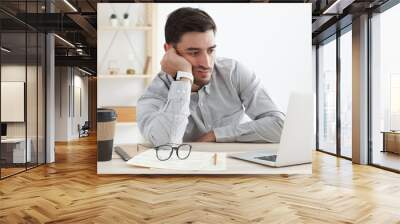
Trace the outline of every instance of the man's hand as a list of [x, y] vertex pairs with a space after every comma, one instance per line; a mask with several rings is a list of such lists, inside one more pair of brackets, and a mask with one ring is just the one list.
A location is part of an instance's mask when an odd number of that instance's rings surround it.
[[172, 47], [170, 47], [166, 52], [163, 57], [160, 63], [162, 71], [163, 71], [175, 78], [177, 71], [180, 71], [192, 73], [192, 66], [186, 59], [181, 56], [177, 54], [176, 50]]
[[212, 131], [209, 132], [203, 135], [198, 139], [195, 141], [200, 142], [216, 142], [216, 138], [214, 132]]

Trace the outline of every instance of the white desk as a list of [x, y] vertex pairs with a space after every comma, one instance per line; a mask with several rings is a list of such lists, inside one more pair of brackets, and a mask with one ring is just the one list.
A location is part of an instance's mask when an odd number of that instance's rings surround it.
[[[277, 168], [271, 167], [227, 157], [226, 162], [227, 165], [226, 170], [220, 171], [184, 171], [178, 170], [156, 169], [137, 167], [131, 165], [127, 165], [117, 154], [113, 153], [112, 160], [104, 162], [97, 162], [97, 173], [100, 174], [312, 174], [312, 163], [293, 166]], [[257, 144], [235, 143], [191, 143], [193, 151], [226, 152], [238, 152], [258, 150], [267, 150], [275, 153], [279, 144]], [[120, 145], [130, 156], [134, 156], [137, 152], [136, 144], [129, 144], [125, 145]]]
[[31, 140], [29, 137], [27, 140], [28, 145], [27, 143], [26, 151], [25, 150], [25, 138], [8, 138], [4, 139], [1, 139], [1, 144], [4, 145], [13, 145], [13, 151], [12, 155], [13, 155], [12, 163], [25, 163], [25, 158], [27, 158], [27, 162], [30, 162], [31, 160]]

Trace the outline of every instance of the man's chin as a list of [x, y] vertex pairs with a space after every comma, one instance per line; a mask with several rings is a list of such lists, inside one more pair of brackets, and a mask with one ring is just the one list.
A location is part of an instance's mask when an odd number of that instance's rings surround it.
[[195, 75], [198, 79], [210, 79], [208, 78], [212, 75], [211, 74], [210, 72], [196, 72]]
[[199, 86], [202, 86], [208, 84], [211, 79], [211, 76], [212, 72], [208, 71], [210, 72], [201, 72], [198, 71], [194, 72], [194, 83]]
[[196, 79], [194, 80], [194, 84], [195, 84], [201, 87], [202, 86], [207, 85], [209, 83], [210, 79], [210, 78], [206, 79]]

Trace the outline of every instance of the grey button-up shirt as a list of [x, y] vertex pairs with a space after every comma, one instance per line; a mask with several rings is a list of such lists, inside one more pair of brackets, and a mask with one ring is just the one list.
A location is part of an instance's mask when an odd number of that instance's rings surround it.
[[224, 58], [217, 58], [215, 63], [210, 82], [197, 92], [191, 92], [190, 82], [184, 81], [176, 81], [170, 76], [163, 72], [158, 74], [140, 98], [137, 105], [137, 119], [139, 129], [143, 136], [154, 145], [159, 145], [167, 143], [178, 143], [194, 141], [207, 132], [214, 131], [217, 142], [279, 142], [285, 116], [276, 106], [263, 87], [259, 78], [253, 73], [235, 60]]

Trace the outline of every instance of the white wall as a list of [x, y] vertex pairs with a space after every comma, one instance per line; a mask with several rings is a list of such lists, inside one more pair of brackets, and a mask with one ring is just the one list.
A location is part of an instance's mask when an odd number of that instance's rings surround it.
[[[32, 158], [34, 162], [38, 154], [39, 163], [44, 163], [44, 143], [44, 128], [45, 123], [44, 118], [44, 94], [43, 81], [44, 75], [40, 66], [35, 66], [22, 64], [5, 64], [1, 66], [1, 81], [20, 82], [24, 82], [26, 86], [26, 108], [23, 104], [21, 108], [9, 108], [3, 107], [1, 108], [2, 112], [9, 110], [21, 110], [17, 113], [22, 113], [22, 117], [25, 111], [26, 113], [26, 120], [21, 122], [7, 122], [7, 137], [17, 137], [19, 138], [27, 136], [30, 141], [30, 148], [32, 152]], [[20, 93], [24, 93], [24, 91], [20, 89]], [[8, 96], [2, 94], [2, 98]], [[52, 153], [51, 148], [47, 152]], [[15, 111], [8, 111], [12, 113]]]
[[76, 86], [79, 81], [79, 87], [81, 88], [82, 92], [82, 112], [82, 116], [80, 116], [80, 121], [82, 125], [84, 122], [89, 120], [89, 97], [88, 99], [89, 93], [88, 84], [89, 80], [87, 76], [75, 76], [76, 78], [75, 84]]
[[[26, 81], [26, 74], [30, 75], [32, 74], [36, 74], [36, 67], [32, 66], [28, 66], [15, 64], [10, 64], [6, 65], [1, 65], [1, 81], [15, 81], [28, 83]], [[27, 132], [28, 137], [32, 137], [30, 136], [32, 129], [32, 127], [36, 127], [36, 115], [31, 111], [27, 109], [27, 122], [8, 122], [7, 129], [7, 133], [8, 137], [25, 137], [25, 129], [28, 124], [28, 134]], [[33, 101], [32, 97], [36, 99], [36, 91], [31, 94], [28, 91], [27, 96], [31, 99], [26, 99], [28, 104]], [[1, 108], [1, 110], [7, 110], [7, 108]], [[37, 105], [34, 105], [36, 109]], [[30, 80], [29, 78], [28, 76], [28, 80]]]
[[68, 75], [63, 75], [68, 73], [68, 67], [56, 67], [55, 70], [55, 141], [68, 141], [68, 125], [67, 121], [68, 113], [68, 83], [69, 85]]
[[[317, 50], [315, 45], [313, 45], [312, 48], [312, 88], [313, 93], [316, 93], [316, 89], [317, 84], [316, 81], [317, 73], [316, 69], [317, 59], [316, 54], [317, 56]], [[316, 112], [316, 94], [314, 96], [314, 102], [315, 102], [314, 106], [313, 111]], [[314, 127], [316, 127], [316, 121], [317, 123], [316, 117], [315, 115], [314, 118]], [[316, 136], [316, 128], [314, 128], [314, 136]]]
[[103, 79], [97, 78], [97, 103], [98, 107], [121, 106], [135, 106], [139, 97], [143, 94], [144, 88], [144, 81], [141, 79], [123, 79], [125, 78], [109, 80], [111, 79]]
[[[97, 4], [98, 8], [97, 17], [98, 24], [97, 49], [97, 64], [98, 76], [106, 75], [109, 71], [109, 67], [118, 67], [121, 74], [126, 74], [127, 68], [134, 68], [137, 74], [142, 74], [146, 56], [146, 43], [145, 32], [141, 31], [123, 30], [114, 30], [110, 29], [110, 23], [109, 19], [111, 14], [116, 14], [118, 19], [122, 19], [124, 13], [128, 12], [130, 16], [132, 26], [136, 25], [138, 21], [143, 23], [145, 15], [145, 4], [133, 3], [103, 3]], [[138, 99], [143, 92], [145, 84], [143, 79], [131, 79], [109, 80], [97, 79], [97, 85], [98, 93], [97, 97], [98, 101], [97, 103], [98, 107], [117, 106], [135, 106]]]
[[[87, 77], [83, 77], [81, 71], [74, 69], [74, 72], [72, 74], [72, 68], [68, 67], [56, 67], [55, 94], [55, 141], [69, 141], [78, 138], [78, 130], [77, 128], [78, 124], [83, 125], [88, 119], [88, 84]], [[74, 93], [75, 87], [79, 87], [81, 89], [81, 93], [82, 117], [77, 108], [73, 107], [74, 101]], [[76, 109], [74, 115], [74, 108]]]
[[218, 4], [158, 4], [158, 22], [157, 26], [159, 31], [157, 35], [158, 39], [158, 57], [157, 61], [160, 61], [164, 52], [162, 46], [165, 41], [164, 34], [164, 28], [167, 15], [174, 10], [183, 6], [197, 7], [206, 11], [214, 20], [217, 26], [216, 45], [217, 43], [217, 56], [227, 57], [236, 59], [240, 61], [256, 72], [261, 78], [268, 92], [282, 110], [286, 111], [290, 91], [313, 91], [312, 70], [312, 65], [311, 58], [312, 54], [311, 25], [311, 4], [265, 4], [261, 3], [247, 4], [226, 4], [222, 3]]
[[[75, 70], [73, 86], [74, 86], [74, 92], [71, 94], [75, 94], [70, 98], [74, 99], [74, 102], [71, 102], [71, 106], [73, 106], [72, 110], [71, 119], [71, 125], [72, 129], [70, 130], [70, 134], [75, 140], [75, 138], [79, 138], [78, 125], [78, 123], [81, 127], [83, 125], [85, 121], [88, 121], [88, 78], [80, 75], [83, 75], [77, 70]], [[80, 92], [79, 94], [78, 92], [79, 90]], [[80, 97], [79, 96], [80, 93]]]

